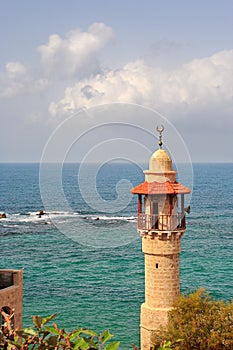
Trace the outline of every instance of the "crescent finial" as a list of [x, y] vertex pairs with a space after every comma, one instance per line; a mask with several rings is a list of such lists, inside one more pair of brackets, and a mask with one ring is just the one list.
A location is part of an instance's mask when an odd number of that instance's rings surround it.
[[161, 125], [160, 129], [157, 125], [156, 130], [159, 134], [159, 142], [158, 143], [161, 150], [162, 147], [162, 143], [163, 145], [162, 138], [162, 132], [164, 131], [164, 127], [165, 126]]

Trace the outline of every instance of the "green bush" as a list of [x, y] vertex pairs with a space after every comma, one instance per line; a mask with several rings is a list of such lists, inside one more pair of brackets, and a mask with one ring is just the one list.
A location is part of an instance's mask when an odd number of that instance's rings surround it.
[[217, 301], [211, 298], [204, 289], [200, 289], [188, 296], [180, 296], [176, 302], [173, 309], [169, 313], [169, 321], [166, 329], [162, 330], [155, 336], [159, 344], [163, 338], [170, 341], [170, 344], [175, 344], [179, 339], [179, 345], [174, 346], [173, 349], [188, 350], [233, 350], [233, 304], [229, 302]]

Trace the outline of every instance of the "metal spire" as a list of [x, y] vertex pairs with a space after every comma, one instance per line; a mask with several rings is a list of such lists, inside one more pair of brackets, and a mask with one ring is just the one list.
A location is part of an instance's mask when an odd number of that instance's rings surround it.
[[160, 148], [161, 150], [162, 148], [162, 143], [163, 145], [162, 138], [162, 132], [164, 131], [164, 127], [162, 124], [160, 128], [157, 126], [156, 130], [159, 134], [159, 140], [158, 144]]

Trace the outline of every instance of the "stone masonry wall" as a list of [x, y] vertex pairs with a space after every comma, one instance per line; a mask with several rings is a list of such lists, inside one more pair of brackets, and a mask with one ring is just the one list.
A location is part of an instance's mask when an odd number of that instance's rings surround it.
[[15, 328], [21, 329], [22, 327], [22, 315], [23, 293], [23, 271], [21, 270], [0, 270], [0, 274], [9, 273], [10, 271], [13, 275], [13, 285], [2, 289], [0, 289], [0, 309], [5, 306], [7, 306], [14, 310], [14, 322]]
[[152, 343], [153, 333], [162, 326], [166, 326], [167, 322], [168, 312], [172, 307], [175, 300], [180, 294], [179, 260], [179, 257], [182, 233], [178, 232], [164, 232], [160, 235], [154, 232], [152, 235], [148, 234], [142, 237], [142, 249], [144, 253], [145, 261], [145, 302], [141, 307], [141, 339], [143, 343], [141, 343], [141, 350], [149, 350]]

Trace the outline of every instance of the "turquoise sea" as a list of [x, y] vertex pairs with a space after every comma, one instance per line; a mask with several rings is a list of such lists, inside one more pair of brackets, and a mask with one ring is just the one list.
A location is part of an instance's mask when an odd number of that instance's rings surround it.
[[[123, 179], [130, 180], [132, 187], [144, 181], [140, 167], [132, 164], [109, 163], [102, 166], [96, 176], [96, 188], [99, 198], [95, 196], [89, 182], [82, 182], [82, 190], [78, 184], [77, 177], [79, 164], [64, 164], [62, 172], [62, 189], [70, 210], [66, 210], [54, 193], [50, 192], [53, 182], [48, 187], [48, 199], [51, 193], [51, 208], [45, 208], [47, 214], [39, 218], [37, 214], [40, 209], [45, 209], [40, 195], [39, 178], [39, 164], [0, 164], [0, 212], [7, 213], [7, 219], [0, 219], [0, 269], [24, 268], [24, 301], [23, 318], [24, 326], [31, 324], [31, 315], [35, 314], [45, 316], [57, 312], [57, 322], [60, 326], [70, 329], [80, 326], [86, 326], [100, 332], [109, 327], [116, 340], [121, 341], [121, 349], [130, 349], [132, 342], [139, 345], [139, 323], [140, 305], [144, 299], [144, 264], [141, 249], [141, 240], [137, 233], [136, 226], [137, 203], [135, 198], [128, 201], [128, 184], [126, 198], [122, 197], [121, 204], [116, 212], [107, 209], [107, 204], [117, 200], [119, 181]], [[187, 217], [187, 229], [182, 241], [182, 252], [180, 257], [181, 291], [186, 293], [204, 286], [213, 297], [229, 300], [233, 297], [233, 164], [193, 164], [194, 173], [193, 190], [191, 201], [191, 212]], [[55, 165], [50, 164], [47, 170], [52, 180]], [[86, 177], [91, 179], [93, 165], [89, 165]], [[103, 199], [102, 212], [96, 203]], [[66, 228], [71, 228], [71, 233], [65, 236]]]

